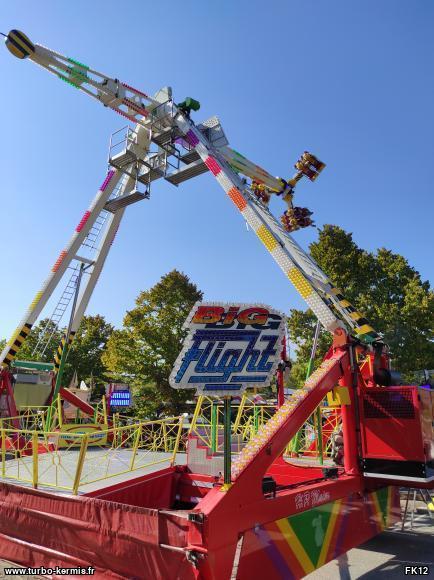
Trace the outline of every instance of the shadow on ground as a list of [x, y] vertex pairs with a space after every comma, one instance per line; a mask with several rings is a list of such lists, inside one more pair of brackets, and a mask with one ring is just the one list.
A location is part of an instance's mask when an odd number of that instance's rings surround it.
[[[404, 578], [434, 578], [434, 525], [426, 510], [417, 510], [420, 512], [415, 516], [413, 529], [410, 529], [410, 524], [406, 523], [405, 529], [401, 532], [401, 524], [389, 531], [384, 532], [357, 548], [351, 550], [340, 558], [329, 563], [305, 578], [309, 580], [368, 580]], [[416, 566], [427, 567], [426, 573], [409, 574], [406, 570], [407, 566]]]

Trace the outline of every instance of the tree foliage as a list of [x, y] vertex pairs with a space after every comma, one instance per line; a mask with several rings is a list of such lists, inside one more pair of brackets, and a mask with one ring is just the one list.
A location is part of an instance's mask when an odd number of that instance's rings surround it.
[[[320, 231], [318, 240], [310, 245], [311, 255], [328, 276], [342, 289], [346, 298], [365, 315], [375, 329], [384, 334], [384, 340], [390, 346], [395, 368], [404, 372], [417, 369], [434, 368], [434, 294], [428, 281], [422, 281], [420, 274], [412, 267], [404, 257], [382, 247], [375, 252], [369, 252], [357, 246], [351, 234], [336, 226], [327, 225]], [[296, 344], [298, 355], [293, 377], [299, 385], [302, 374], [300, 367], [305, 366], [310, 354], [316, 320], [311, 311], [305, 312], [293, 309], [290, 314], [289, 321], [290, 339]], [[317, 358], [322, 357], [331, 342], [331, 336], [322, 330]]]
[[108, 341], [113, 331], [113, 326], [109, 323], [107, 323], [104, 317], [100, 315], [93, 316], [84, 316], [72, 343], [67, 359], [64, 371], [63, 384], [68, 385], [72, 378], [75, 371], [79, 380], [83, 380], [87, 383], [92, 382], [102, 395], [104, 383], [108, 380], [106, 368], [102, 360], [102, 356], [104, 352]]
[[[287, 322], [290, 341], [296, 346], [296, 360], [293, 362], [290, 377], [290, 386], [302, 386], [305, 382], [309, 359], [310, 359], [317, 320], [313, 313], [310, 309], [306, 311], [295, 309], [291, 309]], [[321, 328], [315, 359], [315, 368], [320, 363], [324, 355], [330, 346], [332, 338], [330, 333]]]
[[[106, 322], [102, 315], [84, 316], [75, 337], [68, 355], [64, 370], [62, 385], [68, 386], [76, 370], [78, 379], [88, 382], [92, 379], [93, 384], [101, 387], [107, 379], [106, 370], [102, 362], [101, 357], [106, 345], [107, 341], [113, 330], [112, 325]], [[43, 319], [34, 327], [19, 352], [17, 358], [21, 360], [34, 360], [42, 362], [53, 362], [55, 353], [67, 328], [58, 328], [48, 319]], [[48, 341], [47, 349], [43, 348]]]
[[194, 303], [202, 298], [202, 292], [181, 272], [174, 270], [161, 278], [159, 282], [149, 290], [141, 292], [136, 300], [136, 306], [125, 315], [122, 329], [114, 331], [108, 342], [106, 351], [103, 356], [103, 361], [115, 379], [130, 383], [135, 389], [136, 410], [135, 414], [142, 417], [153, 417], [163, 412], [179, 414], [183, 409], [185, 400], [192, 395], [191, 391], [177, 391], [171, 388], [168, 380], [171, 370], [182, 347], [185, 331], [181, 328]]
[[53, 362], [54, 355], [65, 331], [63, 328], [59, 328], [47, 318], [42, 320], [32, 328], [31, 332], [22, 346], [17, 356], [18, 360], [33, 360], [41, 362]]

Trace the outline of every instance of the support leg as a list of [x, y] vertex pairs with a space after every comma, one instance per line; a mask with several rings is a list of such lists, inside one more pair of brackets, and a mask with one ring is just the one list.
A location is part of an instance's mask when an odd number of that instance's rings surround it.
[[405, 530], [404, 529], [406, 519], [408, 510], [409, 499], [410, 497], [411, 489], [407, 489], [407, 494], [405, 506], [404, 513], [402, 521], [401, 531]]
[[223, 488], [226, 490], [230, 488], [232, 484], [231, 483], [231, 397], [225, 397], [224, 402], [224, 484]]

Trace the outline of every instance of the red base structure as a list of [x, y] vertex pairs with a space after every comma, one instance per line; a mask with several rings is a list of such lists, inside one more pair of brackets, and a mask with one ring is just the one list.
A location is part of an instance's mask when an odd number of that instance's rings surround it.
[[[298, 579], [397, 522], [400, 516], [398, 485], [415, 486], [408, 466], [423, 469], [429, 486], [432, 466], [432, 393], [418, 393], [418, 387], [376, 387], [371, 376], [363, 376], [354, 360], [353, 345], [343, 333], [336, 332], [335, 342], [321, 365], [310, 377], [304, 387], [287, 400], [241, 451], [233, 463], [231, 485], [224, 486], [219, 476], [207, 475], [187, 466], [171, 467], [77, 497], [51, 493], [0, 483], [0, 556], [24, 565], [78, 567], [93, 566], [96, 578], [134, 578], [170, 580], [202, 579], [207, 580]], [[338, 385], [347, 390], [347, 404], [341, 408], [344, 443], [344, 468], [306, 467], [284, 461], [282, 451], [329, 391]], [[395, 435], [406, 424], [416, 444], [412, 450]], [[384, 434], [381, 445], [375, 442], [380, 432]], [[395, 452], [391, 469], [389, 448]]]
[[[102, 490], [85, 496], [71, 497], [5, 484], [0, 485], [0, 553], [2, 557], [27, 566], [95, 568], [94, 578], [152, 578], [164, 580], [215, 579], [230, 578], [236, 570], [236, 578], [242, 580], [257, 578], [256, 571], [261, 570], [270, 579], [299, 578], [398, 521], [400, 513], [397, 488], [387, 487], [369, 491], [358, 490], [357, 482], [352, 478], [300, 486], [288, 491], [278, 502], [268, 499], [263, 501], [261, 521], [245, 531], [241, 525], [236, 526], [238, 532], [230, 542], [221, 529], [208, 529], [201, 553], [190, 542], [205, 531], [206, 522], [192, 521], [194, 510], [171, 510], [170, 506], [201, 495], [210, 490], [210, 477], [198, 476], [170, 468], [160, 472]], [[278, 465], [270, 471], [281, 481], [285, 481], [284, 465]], [[289, 471], [304, 470], [289, 466]]]

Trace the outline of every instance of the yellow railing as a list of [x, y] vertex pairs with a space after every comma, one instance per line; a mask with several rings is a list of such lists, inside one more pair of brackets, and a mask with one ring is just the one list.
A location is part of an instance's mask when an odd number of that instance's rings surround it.
[[[289, 443], [285, 451], [285, 455], [316, 458], [318, 455], [318, 442], [319, 436], [316, 410], [302, 427], [295, 438]], [[329, 458], [332, 454], [332, 434], [338, 432], [341, 428], [341, 419], [339, 414], [334, 413], [332, 408], [325, 406], [320, 406], [322, 426], [321, 430], [324, 445], [322, 450], [323, 458]]]
[[46, 415], [48, 407], [46, 406], [21, 406], [18, 410], [20, 414], [13, 417], [0, 418], [0, 429], [4, 428], [9, 429], [40, 430], [45, 430], [46, 424]]
[[[47, 430], [47, 415], [49, 406], [20, 406], [18, 410], [19, 415], [0, 419], [0, 428], [38, 430]], [[105, 397], [99, 402], [94, 405], [94, 413], [93, 417], [85, 414], [78, 409], [74, 420], [63, 421], [62, 414], [61, 396], [55, 400], [53, 407], [55, 411], [53, 418], [51, 429], [53, 430], [60, 426], [73, 423], [78, 424], [92, 422], [99, 424], [106, 425], [108, 421]]]
[[246, 402], [241, 412], [239, 411], [234, 427], [234, 432], [241, 434], [244, 441], [248, 441], [251, 437], [257, 433], [260, 427], [268, 421], [275, 413], [277, 409], [275, 405], [256, 404], [251, 402]]
[[[223, 451], [224, 418], [223, 405], [215, 399], [202, 395], [198, 399], [188, 432], [198, 438], [200, 444], [207, 446], [214, 452], [219, 452]], [[274, 405], [257, 404], [251, 401], [245, 393], [239, 404], [233, 406], [232, 437], [232, 453], [238, 453], [244, 445], [258, 430], [264, 424], [274, 415], [276, 409]]]
[[[223, 450], [223, 405], [216, 400], [205, 396], [199, 396], [191, 422], [189, 432], [198, 438], [201, 444], [207, 446], [215, 453]], [[255, 436], [259, 428], [269, 420], [275, 413], [277, 409], [275, 405], [256, 403], [248, 394], [244, 394], [238, 406], [234, 406], [234, 413], [232, 425], [232, 452], [237, 453], [245, 443]], [[314, 458], [318, 455], [317, 445], [311, 450], [313, 441], [318, 441], [318, 425], [314, 419], [316, 415], [316, 410], [302, 428], [297, 437], [287, 446], [286, 454], [308, 456]], [[327, 431], [330, 431], [330, 421], [326, 419], [331, 410], [330, 407], [321, 405], [320, 409], [323, 424], [327, 422]], [[322, 456], [327, 457], [331, 455], [331, 446], [332, 442], [330, 437], [323, 437], [325, 444]], [[336, 418], [332, 431], [337, 431], [340, 427], [339, 418]]]
[[69, 418], [65, 421], [63, 417], [62, 406], [62, 397], [60, 393], [52, 405], [55, 410], [55, 414], [53, 418], [52, 426], [53, 430], [58, 424], [61, 428], [65, 424], [79, 424], [93, 422], [91, 423], [106, 425], [108, 424], [108, 416], [105, 396], [98, 402], [93, 405], [93, 414], [89, 415], [77, 407], [75, 413], [75, 418], [73, 419]]
[[107, 442], [105, 446], [91, 444], [96, 437], [101, 437], [101, 431], [93, 433], [67, 432], [1, 428], [1, 479], [21, 482], [30, 484], [34, 487], [48, 487], [69, 491], [76, 495], [85, 485], [138, 470], [145, 471], [153, 466], [163, 464], [174, 465], [182, 440], [184, 416], [164, 420], [143, 422], [104, 430]]
[[201, 394], [198, 398], [194, 413], [190, 425], [189, 434], [193, 434], [199, 439], [200, 443], [214, 450], [218, 449], [219, 434], [223, 432], [223, 406], [218, 404], [216, 400]]
[[[82, 463], [79, 467], [81, 471], [80, 478], [80, 485], [84, 485], [136, 470], [164, 463], [173, 465], [182, 435], [182, 418], [177, 420], [165, 420], [145, 422], [112, 429], [107, 432], [113, 432], [113, 441], [111, 446], [101, 449], [96, 453], [79, 451], [83, 458]], [[84, 440], [83, 445], [87, 447], [88, 443]]]

